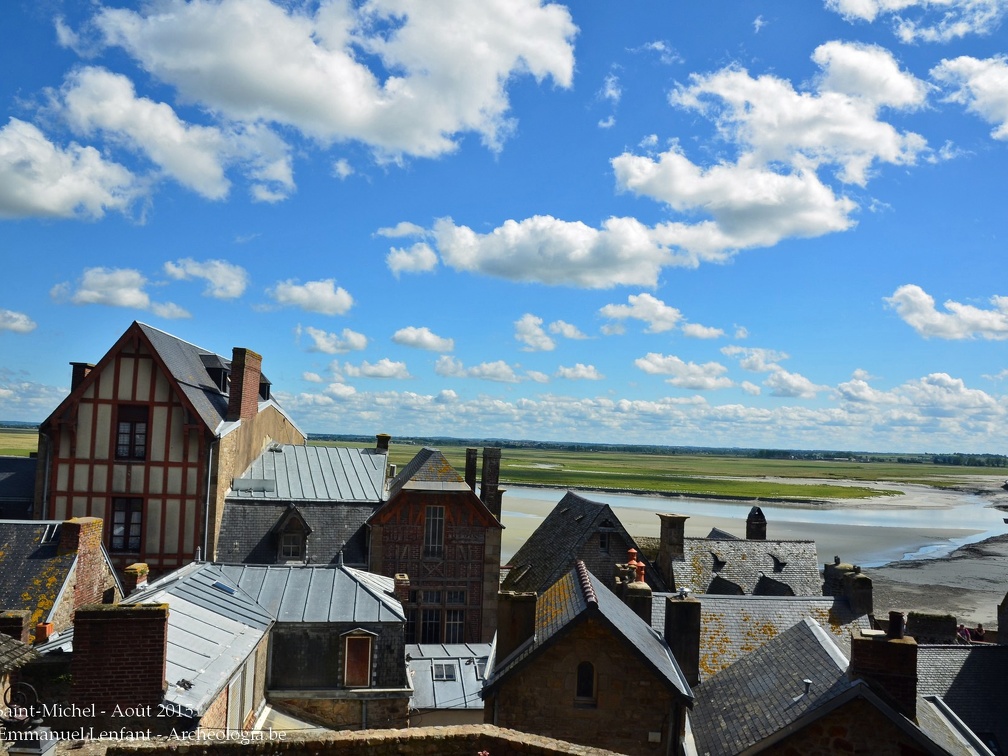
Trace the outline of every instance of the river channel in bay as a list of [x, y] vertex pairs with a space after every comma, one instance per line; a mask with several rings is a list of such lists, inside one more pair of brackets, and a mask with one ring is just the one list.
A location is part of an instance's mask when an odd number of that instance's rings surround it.
[[[991, 505], [1008, 503], [1008, 496], [992, 485], [990, 495], [935, 489], [927, 486], [883, 483], [880, 488], [901, 490], [903, 495], [821, 504], [783, 504], [775, 502], [734, 501], [694, 499], [645, 494], [623, 494], [600, 492], [579, 492], [583, 497], [610, 505], [631, 536], [658, 536], [659, 521], [655, 513], [676, 513], [689, 516], [685, 526], [687, 537], [706, 537], [713, 526], [744, 538], [746, 515], [757, 502], [767, 519], [767, 538], [777, 540], [816, 540], [820, 562], [832, 561], [835, 554], [845, 561], [871, 567], [905, 559], [927, 559], [945, 555], [960, 546], [1007, 533], [1006, 512]], [[503, 497], [502, 560], [505, 564], [563, 496], [564, 490], [511, 486]], [[558, 553], [557, 558], [567, 559], [566, 555]]]

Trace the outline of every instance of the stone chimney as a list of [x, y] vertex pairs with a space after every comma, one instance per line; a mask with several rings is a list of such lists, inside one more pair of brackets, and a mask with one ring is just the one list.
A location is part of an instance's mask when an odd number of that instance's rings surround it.
[[95, 366], [93, 363], [71, 362], [72, 371], [71, 384], [70, 389], [72, 391], [78, 387], [88, 375]]
[[380, 433], [376, 435], [376, 443], [375, 452], [388, 455], [390, 442], [392, 438], [390, 434]]
[[489, 510], [500, 520], [501, 514], [501, 496], [499, 490], [499, 477], [501, 454], [501, 447], [485, 447], [483, 451], [482, 473], [480, 483], [480, 499]]
[[410, 590], [410, 579], [407, 573], [396, 573], [394, 577], [394, 597], [402, 604], [408, 603]]
[[917, 644], [914, 638], [904, 635], [905, 619], [901, 612], [890, 612], [889, 632], [856, 630], [852, 631], [850, 664], [847, 675], [852, 679], [863, 679], [904, 715], [911, 719], [916, 719], [917, 677]]
[[6, 635], [27, 644], [30, 642], [30, 617], [31, 613], [27, 610], [8, 610], [0, 613], [0, 634]]
[[843, 597], [847, 599], [852, 609], [858, 616], [873, 615], [873, 585], [871, 579], [861, 571], [861, 566], [841, 562], [839, 557], [835, 555], [833, 564], [824, 564], [823, 577], [824, 575], [823, 595]]
[[671, 587], [675, 585], [673, 562], [684, 560], [684, 526], [688, 516], [673, 514], [658, 513], [660, 520], [660, 542], [656, 565], [665, 583]]
[[666, 597], [665, 608], [664, 637], [688, 683], [692, 686], [699, 684], [701, 621], [701, 602], [683, 590], [676, 596]]
[[145, 563], [133, 563], [126, 567], [124, 571], [122, 580], [124, 593], [127, 596], [138, 590], [142, 589], [147, 586], [149, 571], [149, 566]]
[[113, 583], [103, 555], [102, 546], [103, 522], [100, 518], [90, 517], [77, 517], [61, 523], [57, 553], [61, 555], [77, 554], [73, 599], [74, 609], [88, 604], [105, 603], [105, 589]]
[[469, 447], [466, 450], [465, 484], [475, 493], [476, 488], [476, 481], [477, 463], [478, 449]]
[[262, 356], [250, 349], [234, 347], [231, 365], [230, 386], [227, 421], [235, 421], [242, 419], [250, 419], [256, 416], [258, 409], [259, 385], [260, 385]]
[[650, 626], [652, 622], [652, 590], [645, 580], [645, 563], [635, 561], [633, 566], [635, 571], [635, 580], [626, 585], [624, 596], [624, 602], [646, 623]]
[[519, 592], [501, 591], [498, 596], [498, 619], [496, 649], [496, 660], [498, 664], [509, 656], [512, 652], [535, 634], [536, 593], [532, 592]]
[[746, 523], [746, 540], [766, 540], [766, 532], [767, 524], [766, 519], [759, 506], [753, 506], [748, 515]]
[[165, 604], [87, 606], [77, 610], [74, 625], [74, 652], [72, 656], [70, 702], [82, 706], [94, 705], [97, 711], [111, 712], [117, 704], [124, 707], [149, 706], [156, 708], [162, 699], [166, 688], [165, 678], [169, 607]]

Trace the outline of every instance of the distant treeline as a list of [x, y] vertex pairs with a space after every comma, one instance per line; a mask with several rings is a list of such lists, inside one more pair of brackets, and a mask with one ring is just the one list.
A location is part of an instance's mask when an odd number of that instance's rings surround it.
[[[925, 464], [988, 467], [1008, 467], [1008, 456], [993, 454], [920, 454], [916, 455], [858, 452], [834, 450], [758, 449], [747, 448], [584, 443], [576, 442], [549, 442], [525, 440], [456, 438], [448, 437], [395, 437], [394, 443], [424, 446], [469, 446], [473, 447], [494, 446], [513, 449], [536, 449], [575, 452], [603, 452], [666, 455], [689, 455], [728, 456], [745, 458], [870, 463]], [[309, 434], [309, 441], [351, 442], [368, 444], [375, 441], [373, 436], [334, 434]]]

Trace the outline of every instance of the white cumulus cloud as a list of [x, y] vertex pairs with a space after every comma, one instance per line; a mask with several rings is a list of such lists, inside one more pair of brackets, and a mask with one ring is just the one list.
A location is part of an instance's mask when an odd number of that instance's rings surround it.
[[8, 331], [21, 334], [29, 333], [35, 329], [37, 325], [29, 316], [23, 313], [0, 308], [0, 331]]
[[582, 363], [577, 363], [572, 366], [559, 366], [556, 372], [556, 377], [569, 380], [591, 380], [596, 381], [605, 379], [604, 375], [600, 373], [594, 365], [586, 365]]
[[682, 317], [681, 312], [677, 309], [666, 304], [652, 295], [644, 293], [628, 296], [628, 304], [608, 304], [599, 309], [599, 313], [604, 317], [615, 320], [637, 319], [647, 324], [646, 333], [660, 333], [674, 329]]
[[391, 248], [386, 257], [386, 263], [391, 272], [397, 277], [403, 272], [414, 273], [431, 272], [437, 265], [438, 259], [436, 254], [426, 242], [418, 242], [407, 248]]
[[180, 99], [196, 103], [227, 122], [270, 123], [299, 131], [322, 142], [356, 140], [387, 156], [409, 155], [433, 157], [455, 150], [459, 134], [475, 131], [489, 147], [498, 148], [512, 128], [507, 87], [514, 77], [525, 74], [566, 87], [571, 85], [574, 63], [572, 41], [577, 31], [566, 8], [556, 4], [541, 5], [537, 0], [489, 0], [483, 3], [455, 2], [432, 3], [421, 0], [372, 0], [364, 4], [326, 3], [314, 8], [264, 0], [165, 0], [139, 9], [102, 7], [93, 21], [107, 45], [122, 47], [150, 74], [175, 89]]
[[519, 379], [513, 367], [502, 360], [481, 363], [473, 366], [467, 367], [458, 359], [448, 355], [443, 355], [437, 361], [435, 367], [435, 373], [443, 377], [470, 378], [506, 383], [517, 383]]
[[554, 340], [548, 336], [542, 326], [544, 320], [530, 313], [526, 313], [519, 320], [515, 321], [515, 339], [524, 345], [522, 351], [552, 351], [556, 345]]
[[344, 288], [336, 286], [334, 278], [298, 284], [295, 280], [280, 281], [266, 293], [276, 302], [281, 305], [298, 307], [306, 311], [329, 315], [345, 314], [353, 305], [353, 298]]
[[556, 334], [572, 340], [583, 340], [589, 337], [575, 326], [562, 320], [558, 320], [550, 323], [548, 327], [550, 333]]
[[199, 262], [190, 258], [184, 258], [174, 262], [169, 261], [164, 264], [165, 273], [172, 278], [179, 280], [201, 279], [207, 281], [206, 295], [220, 299], [232, 299], [242, 296], [249, 283], [249, 274], [244, 268], [223, 260], [210, 260]]
[[948, 100], [964, 105], [969, 110], [995, 126], [991, 136], [999, 140], [1008, 140], [1008, 56], [1001, 55], [986, 59], [965, 56], [943, 61], [930, 72], [933, 77], [953, 89], [948, 96]]
[[992, 309], [984, 309], [950, 300], [944, 302], [945, 313], [937, 310], [934, 298], [917, 285], [907, 284], [900, 287], [884, 301], [896, 311], [900, 318], [925, 338], [933, 337], [954, 340], [970, 339], [979, 337], [990, 340], [1008, 340], [1008, 296], [993, 296], [990, 300]]
[[923, 42], [947, 42], [973, 34], [989, 34], [996, 29], [1007, 11], [1002, 0], [827, 0], [826, 7], [838, 12], [849, 21], [862, 21], [873, 22], [880, 17], [890, 17], [894, 32], [901, 41], [906, 43]]
[[713, 362], [698, 364], [691, 362], [687, 363], [677, 356], [649, 353], [644, 357], [636, 359], [634, 364], [643, 372], [654, 375], [668, 375], [666, 382], [677, 387], [695, 390], [711, 390], [731, 387], [734, 383], [725, 375], [727, 368], [719, 363]]
[[192, 317], [188, 311], [170, 302], [153, 302], [145, 289], [149, 282], [142, 272], [132, 269], [94, 267], [85, 269], [75, 288], [68, 282], [58, 284], [51, 289], [50, 294], [55, 301], [67, 301], [79, 305], [88, 305], [95, 304], [149, 311], [161, 317], [170, 319]]
[[700, 339], [714, 339], [719, 338], [725, 335], [723, 329], [701, 325], [694, 323], [688, 323], [682, 326], [682, 334], [688, 337]]
[[407, 379], [411, 377], [405, 363], [383, 358], [375, 363], [364, 361], [359, 365], [353, 365], [347, 362], [343, 366], [343, 371], [347, 376], [358, 377], [388, 379]]
[[365, 335], [347, 328], [343, 329], [341, 333], [335, 333], [309, 326], [303, 329], [304, 333], [308, 335], [312, 342], [309, 351], [331, 354], [336, 354], [364, 350], [367, 346], [368, 340]]
[[134, 200], [142, 194], [141, 188], [132, 173], [120, 164], [106, 160], [96, 148], [72, 143], [64, 148], [54, 145], [36, 126], [12, 117], [0, 130], [0, 218], [42, 217], [63, 218], [83, 217], [95, 219], [103, 217], [106, 211], [127, 212]]
[[454, 351], [454, 340], [436, 335], [427, 327], [418, 327], [410, 326], [398, 330], [393, 334], [392, 339], [395, 343], [405, 346], [444, 353]]

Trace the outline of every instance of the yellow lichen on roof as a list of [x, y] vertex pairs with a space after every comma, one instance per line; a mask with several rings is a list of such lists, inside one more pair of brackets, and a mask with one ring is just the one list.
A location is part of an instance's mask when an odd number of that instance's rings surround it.
[[703, 620], [700, 662], [700, 669], [704, 676], [708, 677], [727, 667], [731, 663], [731, 659], [726, 658], [731, 645], [731, 639], [720, 616], [705, 614]]

